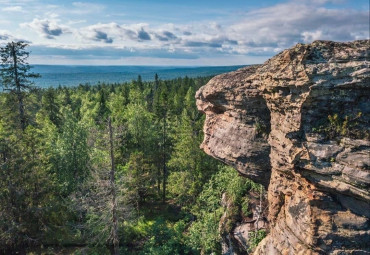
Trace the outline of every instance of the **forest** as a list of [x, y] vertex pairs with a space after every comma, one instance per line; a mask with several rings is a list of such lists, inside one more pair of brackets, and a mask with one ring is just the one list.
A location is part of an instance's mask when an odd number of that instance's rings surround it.
[[[24, 47], [17, 52], [17, 63], [3, 47], [1, 52], [2, 62], [1, 79], [3, 91], [0, 95], [0, 254], [221, 254], [221, 241], [223, 235], [234, 228], [235, 223], [252, 214], [248, 203], [251, 194], [263, 195], [264, 191], [262, 187], [245, 178], [238, 176], [237, 171], [217, 161], [204, 153], [199, 147], [203, 137], [202, 131], [204, 115], [197, 110], [195, 103], [195, 92], [212, 77], [184, 78], [161, 80], [157, 74], [151, 82], [143, 82], [140, 76], [130, 83], [114, 84], [100, 83], [96, 85], [82, 84], [78, 86], [39, 89], [33, 85], [32, 80], [38, 74], [33, 74], [26, 61], [28, 53]], [[252, 236], [248, 250], [252, 251], [266, 233], [260, 231]], [[225, 195], [233, 206], [224, 206], [220, 200]], [[220, 228], [220, 218], [226, 214], [225, 227]]]

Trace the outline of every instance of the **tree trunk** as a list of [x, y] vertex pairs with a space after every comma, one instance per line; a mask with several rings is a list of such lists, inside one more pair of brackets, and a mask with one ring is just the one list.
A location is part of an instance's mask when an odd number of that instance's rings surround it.
[[26, 126], [26, 123], [24, 111], [23, 96], [21, 91], [17, 89], [18, 102], [19, 106], [20, 122], [21, 127], [22, 131], [24, 131]]
[[161, 194], [160, 194], [161, 178], [160, 179], [161, 172], [161, 168], [159, 163], [157, 166], [157, 190], [158, 196], [159, 198]]
[[20, 124], [22, 131], [24, 131], [26, 126], [26, 123], [24, 111], [23, 97], [21, 89], [21, 86], [18, 75], [18, 63], [15, 46], [15, 45], [14, 41], [11, 45], [11, 55], [13, 56], [14, 74], [14, 79], [16, 87], [16, 92], [18, 101], [20, 120]]
[[162, 202], [165, 203], [166, 197], [166, 182], [167, 176], [166, 159], [166, 110], [164, 111], [163, 124], [163, 158], [162, 156], [163, 162], [163, 181], [162, 188], [163, 192], [162, 197]]
[[117, 208], [116, 194], [115, 179], [115, 170], [114, 151], [113, 134], [113, 130], [111, 122], [111, 118], [109, 116], [108, 123], [109, 130], [110, 150], [111, 165], [110, 178], [110, 182], [112, 193], [112, 234], [111, 232], [113, 243], [113, 249], [114, 255], [119, 255], [119, 246], [118, 229]]

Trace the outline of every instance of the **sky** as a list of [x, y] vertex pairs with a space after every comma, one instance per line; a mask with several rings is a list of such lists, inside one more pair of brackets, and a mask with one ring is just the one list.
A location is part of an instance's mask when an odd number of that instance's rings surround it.
[[147, 65], [190, 66], [241, 65], [262, 63], [279, 52], [298, 43], [310, 43], [315, 40], [348, 41], [362, 39], [369, 39], [369, 0], [214, 0], [82, 0], [0, 0], [0, 47], [10, 41], [22, 40], [28, 42], [31, 53], [29, 61], [31, 64], [68, 65]]

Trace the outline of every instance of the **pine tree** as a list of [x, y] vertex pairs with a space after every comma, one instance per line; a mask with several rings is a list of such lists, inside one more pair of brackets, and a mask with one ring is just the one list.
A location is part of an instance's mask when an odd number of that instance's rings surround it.
[[44, 110], [45, 115], [48, 116], [51, 122], [58, 127], [61, 125], [61, 118], [59, 110], [59, 106], [56, 99], [56, 94], [54, 89], [52, 88], [48, 88], [44, 93], [42, 97], [42, 110]]
[[96, 123], [99, 123], [102, 119], [103, 121], [107, 119], [109, 114], [110, 114], [110, 111], [107, 105], [107, 101], [105, 93], [105, 92], [102, 88], [98, 94], [98, 98], [97, 109], [96, 117], [95, 119]]
[[72, 192], [85, 180], [89, 173], [89, 149], [87, 142], [87, 138], [88, 134], [86, 129], [83, 124], [76, 119], [69, 108], [65, 108], [62, 112], [63, 114], [63, 124], [61, 127], [60, 133], [55, 133], [55, 143], [51, 145], [50, 152], [50, 163], [52, 164], [51, 171], [56, 177], [61, 187], [61, 194], [65, 196], [69, 195]]
[[159, 98], [159, 100], [157, 112], [159, 118], [162, 125], [161, 138], [162, 141], [160, 142], [162, 155], [161, 154], [162, 162], [162, 200], [164, 204], [166, 197], [166, 188], [168, 172], [167, 165], [167, 161], [168, 159], [167, 154], [168, 154], [167, 145], [168, 141], [167, 140], [168, 133], [167, 129], [168, 129], [167, 125], [168, 119], [168, 110], [169, 106], [168, 101], [168, 91], [166, 86], [163, 86], [164, 89], [162, 89]]
[[143, 84], [141, 75], [138, 75], [137, 84], [137, 85], [141, 92], [142, 90], [143, 92]]
[[157, 73], [155, 73], [155, 85], [154, 90], [156, 91], [158, 89], [159, 83], [159, 77]]
[[17, 42], [12, 42], [8, 43], [5, 47], [0, 48], [1, 66], [0, 75], [3, 88], [11, 93], [16, 94], [18, 103], [19, 119], [20, 126], [23, 132], [27, 125], [27, 121], [25, 111], [25, 107], [24, 103], [25, 93], [26, 92], [34, 88], [33, 83], [30, 79], [40, 77], [40, 74], [30, 73], [30, 67], [27, 60], [29, 53], [24, 49], [29, 45], [22, 41]]

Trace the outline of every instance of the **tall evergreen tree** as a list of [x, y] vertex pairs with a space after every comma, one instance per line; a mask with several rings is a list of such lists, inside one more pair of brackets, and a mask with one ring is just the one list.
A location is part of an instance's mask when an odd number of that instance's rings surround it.
[[1, 66], [0, 74], [2, 86], [3, 86], [5, 90], [9, 91], [17, 96], [19, 115], [19, 121], [22, 131], [24, 131], [27, 125], [27, 120], [26, 118], [24, 100], [25, 96], [24, 92], [31, 90], [33, 87], [33, 82], [29, 79], [40, 77], [40, 74], [30, 73], [30, 67], [27, 61], [28, 55], [29, 57], [29, 52], [25, 48], [29, 45], [22, 41], [17, 42], [11, 42], [0, 48]]
[[61, 191], [64, 196], [68, 195], [78, 187], [85, 179], [89, 173], [89, 148], [87, 142], [87, 131], [83, 124], [76, 119], [69, 108], [65, 108], [63, 111], [63, 125], [60, 133], [53, 135], [56, 137], [55, 142], [50, 149], [51, 153], [50, 161], [52, 165], [51, 167], [51, 171], [56, 177], [61, 187]]
[[161, 91], [159, 98], [159, 101], [157, 111], [158, 116], [162, 125], [161, 138], [162, 141], [160, 142], [162, 155], [161, 154], [162, 162], [162, 201], [165, 202], [166, 196], [166, 188], [168, 172], [167, 165], [168, 158], [167, 154], [168, 154], [167, 146], [168, 140], [167, 142], [168, 130], [167, 132], [168, 126], [167, 128], [168, 120], [168, 110], [169, 106], [168, 101], [168, 91], [166, 86], [162, 86], [164, 87]]
[[107, 101], [105, 92], [102, 88], [98, 94], [98, 97], [97, 110], [95, 122], [105, 121], [110, 113], [110, 111], [107, 105]]
[[44, 114], [49, 117], [50, 121], [55, 125], [58, 127], [60, 126], [61, 118], [59, 110], [59, 106], [56, 100], [56, 94], [54, 89], [52, 88], [48, 88], [44, 93], [42, 97], [42, 109], [44, 110]]
[[143, 92], [143, 84], [141, 75], [138, 75], [137, 84], [137, 85], [141, 92], [142, 90]]

